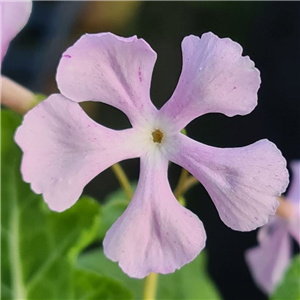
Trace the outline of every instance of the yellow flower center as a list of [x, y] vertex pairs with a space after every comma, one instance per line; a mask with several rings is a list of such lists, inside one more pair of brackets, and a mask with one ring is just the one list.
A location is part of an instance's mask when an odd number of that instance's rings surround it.
[[157, 129], [153, 132], [152, 133], [153, 141], [156, 143], [161, 143], [164, 135], [163, 134], [159, 129]]

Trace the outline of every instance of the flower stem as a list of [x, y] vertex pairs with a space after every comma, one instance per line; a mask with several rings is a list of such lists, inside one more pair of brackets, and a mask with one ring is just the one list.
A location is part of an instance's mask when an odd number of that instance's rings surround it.
[[111, 168], [124, 191], [128, 200], [131, 200], [133, 195], [133, 193], [129, 180], [124, 171], [119, 163], [113, 164]]
[[151, 273], [145, 278], [144, 291], [143, 300], [155, 300], [157, 285], [158, 274], [156, 273]]
[[[198, 181], [197, 179], [192, 176], [189, 176], [189, 172], [184, 169], [182, 169], [180, 177], [176, 188], [175, 189], [174, 194], [177, 199], [178, 199], [190, 188], [195, 185]], [[158, 274], [156, 273], [150, 273], [145, 279], [143, 300], [155, 300], [158, 278]]]
[[294, 214], [294, 210], [295, 210], [292, 203], [287, 201], [286, 200], [284, 197], [278, 197], [279, 205], [279, 206], [276, 212], [276, 215], [280, 216], [281, 218], [289, 220], [293, 218]]
[[192, 187], [198, 183], [200, 182], [193, 176], [188, 176], [185, 181], [182, 189], [182, 192], [181, 196]]
[[188, 176], [188, 172], [184, 169], [182, 169], [180, 177], [176, 188], [175, 189], [174, 194], [177, 199], [184, 194], [183, 193], [183, 192], [186, 180]]
[[22, 115], [31, 109], [38, 103], [35, 97], [34, 93], [17, 83], [6, 77], [1, 76], [1, 103], [5, 106]]

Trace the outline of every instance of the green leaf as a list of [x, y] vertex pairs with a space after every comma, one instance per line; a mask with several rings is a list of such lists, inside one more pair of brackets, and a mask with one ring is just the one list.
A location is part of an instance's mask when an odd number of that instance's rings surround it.
[[[178, 270], [172, 274], [164, 275], [159, 275], [157, 295], [157, 299], [179, 299], [183, 300], [198, 299], [211, 299], [216, 300], [221, 299], [217, 290], [206, 271], [206, 254], [203, 250], [202, 253], [191, 263]], [[117, 264], [112, 262], [105, 257], [103, 251], [94, 250], [81, 254], [78, 259], [78, 267], [94, 271], [101, 275], [105, 275], [115, 279], [124, 284], [134, 292], [134, 299], [141, 299], [143, 294], [144, 280], [134, 279], [129, 277], [124, 273], [122, 271]]]
[[[115, 191], [114, 191], [107, 196], [104, 200], [104, 204], [107, 204], [112, 201], [119, 201], [121, 200], [127, 202], [127, 205], [130, 201], [127, 197], [123, 189], [121, 188]], [[130, 184], [133, 191], [135, 191], [137, 184], [137, 182], [131, 182]]]
[[158, 293], [159, 299], [211, 299], [216, 300], [221, 299], [220, 295], [209, 276], [207, 272], [206, 267], [207, 255], [205, 251], [202, 251], [200, 255], [192, 262], [181, 269], [169, 275], [164, 275], [161, 281], [159, 286]]
[[36, 105], [48, 98], [48, 96], [44, 94], [40, 93], [36, 93], [35, 95], [35, 99]]
[[15, 130], [20, 123], [21, 121], [21, 117], [12, 111], [8, 110], [1, 109], [1, 155], [7, 155], [11, 147], [15, 148], [16, 147], [13, 142], [12, 138]]
[[103, 217], [99, 231], [98, 235], [101, 240], [103, 239], [107, 231], [111, 226], [125, 210], [128, 204], [128, 200], [120, 200], [116, 199], [112, 201], [111, 201], [104, 205], [103, 206]]
[[181, 134], [182, 132], [182, 134], [187, 136], [187, 132], [186, 128], [183, 128], [180, 132]]
[[273, 300], [300, 300], [300, 254], [298, 254], [292, 261], [287, 271], [286, 272], [282, 281], [278, 286], [270, 299]]
[[[40, 196], [33, 193], [27, 184], [22, 181], [20, 171], [21, 151], [13, 141], [13, 133], [18, 124], [16, 115], [9, 111], [1, 111], [2, 121], [1, 132], [2, 140], [5, 144], [3, 152], [1, 148], [1, 174], [2, 178], [1, 203], [1, 299], [48, 299], [124, 299], [124, 295], [130, 300], [130, 291], [113, 280], [87, 271], [77, 270], [74, 266], [77, 257], [80, 252], [94, 241], [99, 229], [101, 213], [99, 204], [91, 198], [83, 197], [70, 209], [62, 213], [51, 212]], [[6, 135], [3, 140], [3, 131]]]
[[76, 296], [69, 299], [96, 300], [109, 300], [118, 299], [122, 300], [127, 299], [133, 299], [132, 293], [126, 288], [116, 281], [104, 276], [100, 276], [99, 274], [92, 272], [84, 270], [76, 270], [74, 278], [75, 278], [74, 287], [75, 287], [74, 294]]
[[26, 184], [22, 182], [19, 173], [19, 161], [15, 159], [8, 169], [2, 162], [2, 205], [1, 209], [2, 227], [1, 248], [2, 282], [10, 291], [9, 299], [68, 299], [71, 280], [71, 265], [79, 251], [84, 248], [92, 242], [98, 230], [100, 213], [98, 204], [90, 199], [83, 198], [75, 205], [65, 212], [60, 214], [49, 211], [40, 196], [34, 195]]
[[142, 299], [143, 289], [143, 280], [134, 279], [129, 277], [121, 270], [117, 264], [107, 259], [104, 254], [102, 250], [96, 249], [79, 255], [77, 264], [79, 268], [93, 271], [103, 276], [107, 276], [114, 279], [128, 287], [134, 294], [134, 299]]

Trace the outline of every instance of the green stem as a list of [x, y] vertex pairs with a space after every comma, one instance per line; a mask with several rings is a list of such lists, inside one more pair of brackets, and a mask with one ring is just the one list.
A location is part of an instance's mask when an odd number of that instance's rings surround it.
[[124, 191], [128, 200], [131, 200], [133, 195], [133, 193], [129, 180], [119, 163], [115, 163], [111, 168]]
[[28, 111], [34, 107], [38, 102], [35, 96], [35, 94], [21, 85], [6, 77], [1, 76], [1, 104], [22, 115], [23, 115]]
[[158, 274], [156, 273], [151, 273], [145, 278], [144, 291], [143, 300], [155, 300], [157, 286]]
[[[174, 194], [177, 199], [179, 199], [187, 190], [198, 182], [193, 176], [189, 176], [189, 173], [184, 169], [183, 168], [176, 188], [175, 189]], [[144, 291], [143, 300], [155, 300], [158, 278], [158, 274], [156, 273], [151, 273], [145, 278]]]
[[176, 188], [175, 189], [174, 194], [177, 199], [183, 195], [184, 186], [187, 178], [188, 178], [188, 172], [184, 169], [182, 169], [180, 177]]
[[182, 189], [182, 194], [180, 195], [182, 195], [192, 187], [198, 183], [200, 182], [193, 176], [188, 176], [186, 179]]
[[[131, 200], [133, 194], [130, 183], [128, 179], [128, 178], [120, 165], [121, 164], [116, 163], [111, 167], [115, 175], [123, 189], [128, 199]], [[146, 300], [154, 300], [155, 298], [157, 283], [158, 274], [154, 273], [151, 273], [146, 277], [145, 281], [144, 290], [144, 294], [143, 299]]]
[[19, 212], [17, 200], [17, 195], [15, 194], [11, 197], [12, 203], [12, 207], [10, 225], [10, 231], [11, 233], [9, 237], [9, 248], [11, 255], [10, 264], [11, 266], [13, 299], [20, 299], [24, 300], [28, 298], [27, 297], [25, 289], [23, 282], [22, 273], [21, 261], [19, 244], [20, 240], [19, 235], [19, 226], [20, 228], [19, 219]]

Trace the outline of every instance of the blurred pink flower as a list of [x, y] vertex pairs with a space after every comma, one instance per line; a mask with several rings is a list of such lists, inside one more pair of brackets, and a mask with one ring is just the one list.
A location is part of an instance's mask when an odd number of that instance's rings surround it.
[[258, 235], [259, 246], [253, 247], [246, 252], [246, 259], [253, 277], [257, 285], [268, 295], [272, 293], [283, 277], [286, 270], [290, 263], [292, 255], [292, 236], [300, 246], [300, 166], [300, 161], [294, 161], [291, 166], [293, 177], [287, 196], [287, 201], [293, 205], [293, 214], [290, 219], [284, 219], [276, 215], [270, 221], [270, 222], [260, 229]]
[[[180, 205], [174, 196], [169, 185], [167, 173], [169, 160], [184, 167], [204, 185], [215, 204], [221, 218], [227, 226], [240, 231], [252, 230], [266, 223], [270, 215], [274, 214], [278, 205], [277, 196], [284, 192], [288, 183], [288, 174], [285, 160], [275, 145], [267, 140], [261, 140], [247, 147], [226, 149], [220, 149], [199, 143], [179, 132], [191, 121], [205, 113], [218, 112], [229, 116], [249, 114], [257, 104], [257, 94], [260, 84], [260, 74], [248, 56], [242, 57], [242, 47], [228, 38], [221, 39], [211, 33], [204, 34], [201, 38], [194, 36], [185, 37], [182, 43], [183, 59], [183, 68], [178, 84], [169, 101], [158, 111], [150, 99], [150, 86], [152, 73], [157, 55], [144, 40], [136, 37], [122, 38], [110, 33], [86, 34], [63, 54], [57, 72], [57, 82], [61, 94], [52, 95], [26, 115], [22, 125], [17, 131], [15, 138], [24, 153], [21, 169], [25, 181], [31, 183], [31, 188], [37, 193], [42, 193], [50, 208], [60, 212], [73, 205], [80, 196], [85, 185], [101, 172], [116, 162], [140, 156], [140, 177], [136, 191], [127, 209], [108, 231], [103, 242], [105, 255], [120, 265], [124, 272], [133, 277], [142, 278], [151, 272], [170, 273], [193, 260], [205, 246], [206, 235], [202, 223], [196, 215]], [[98, 101], [117, 107], [127, 115], [133, 127], [127, 130], [115, 131], [99, 125], [87, 116], [77, 102]]]
[[32, 7], [32, 1], [25, 0], [23, 1], [5, 1], [1, 0], [0, 4], [1, 26], [1, 63], [8, 49], [9, 45], [11, 41], [22, 29], [27, 23], [31, 13]]

